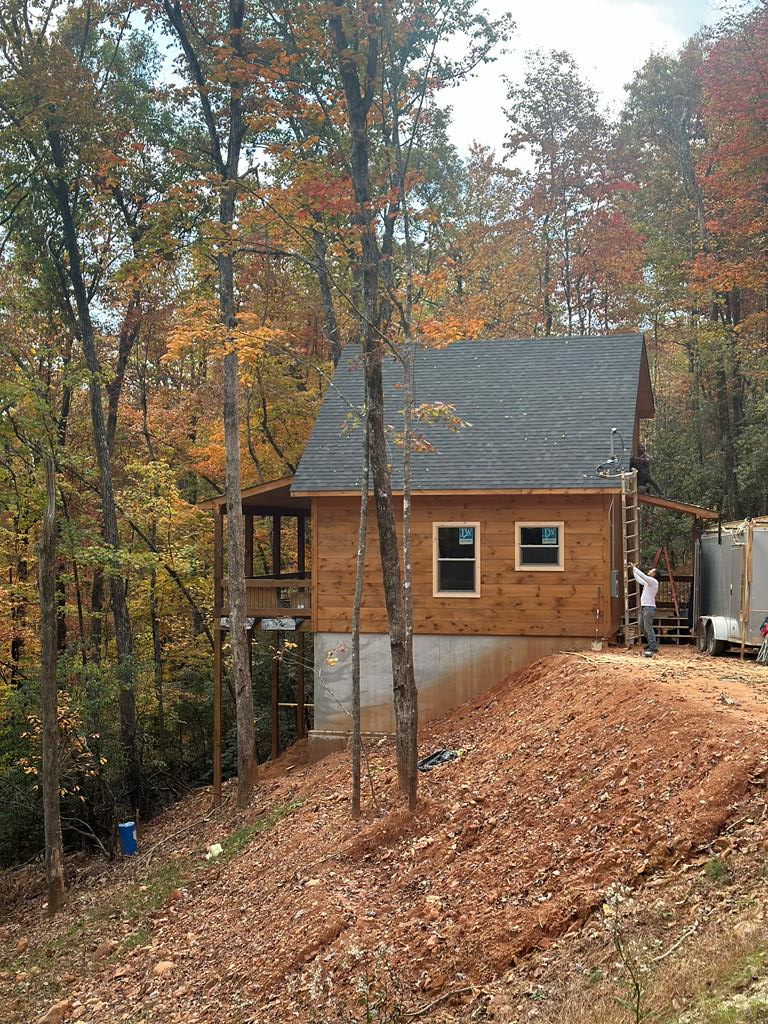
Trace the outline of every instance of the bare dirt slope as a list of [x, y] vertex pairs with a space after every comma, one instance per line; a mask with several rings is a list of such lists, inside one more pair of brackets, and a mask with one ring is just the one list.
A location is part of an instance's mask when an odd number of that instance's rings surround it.
[[[654, 874], [690, 859], [720, 833], [738, 806], [764, 787], [768, 762], [768, 672], [753, 665], [707, 659], [688, 649], [676, 649], [650, 661], [624, 652], [555, 656], [541, 661], [423, 731], [419, 745], [423, 755], [440, 746], [461, 750], [460, 758], [422, 777], [420, 812], [412, 817], [398, 808], [392, 748], [384, 743], [369, 754], [378, 810], [369, 797], [365, 820], [353, 824], [348, 815], [349, 757], [341, 753], [312, 766], [288, 759], [267, 771], [252, 810], [209, 815], [207, 795], [199, 794], [145, 830], [142, 857], [116, 868], [89, 866], [76, 884], [68, 910], [54, 925], [44, 920], [40, 896], [16, 902], [4, 927], [6, 961], [0, 965], [0, 1020], [37, 1021], [56, 1000], [62, 1000], [63, 1020], [176, 1022], [332, 1021], [364, 1018], [357, 1007], [364, 973], [384, 969], [406, 1003], [431, 1019], [450, 1019], [464, 992], [505, 977], [531, 953], [582, 927], [614, 881], [642, 887]], [[226, 851], [216, 864], [201, 857], [209, 843], [221, 840]]]

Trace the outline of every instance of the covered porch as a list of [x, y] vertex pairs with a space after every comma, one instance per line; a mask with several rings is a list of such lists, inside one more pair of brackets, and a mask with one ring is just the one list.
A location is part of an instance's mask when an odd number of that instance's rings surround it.
[[647, 507], [663, 509], [689, 518], [691, 525], [691, 559], [690, 572], [673, 572], [666, 547], [658, 546], [652, 565], [661, 573], [657, 598], [657, 617], [655, 625], [658, 638], [675, 643], [690, 643], [695, 638], [696, 625], [700, 612], [700, 600], [698, 542], [706, 522], [718, 521], [719, 513], [693, 504], [655, 495], [639, 493], [638, 498], [640, 504]]
[[[244, 537], [247, 616], [256, 620], [278, 617], [288, 617], [303, 620], [311, 620], [311, 574], [307, 569], [308, 525], [311, 519], [310, 499], [291, 496], [292, 476], [244, 489], [241, 494], [244, 523]], [[214, 605], [217, 616], [227, 618], [229, 611], [228, 590], [224, 572], [226, 544], [225, 537], [226, 499], [222, 496], [201, 503], [200, 507], [211, 510], [214, 514]]]
[[[314, 705], [305, 701], [305, 635], [312, 627], [312, 575], [307, 564], [311, 548], [311, 499], [291, 495], [292, 476], [245, 488], [240, 494], [244, 523], [244, 569], [246, 589], [246, 624], [251, 651], [259, 634], [265, 634], [271, 647], [270, 753], [273, 760], [280, 752], [280, 714], [295, 716], [295, 736], [302, 739], [307, 733], [307, 715]], [[222, 696], [224, 677], [224, 640], [229, 627], [229, 601], [227, 575], [226, 498], [221, 496], [200, 503], [200, 507], [213, 512], [214, 526], [214, 621], [214, 800], [221, 800]], [[295, 684], [291, 681], [288, 701], [284, 699], [288, 665], [282, 664], [285, 646], [291, 647], [291, 663]], [[290, 645], [283, 644], [284, 638], [292, 640]]]

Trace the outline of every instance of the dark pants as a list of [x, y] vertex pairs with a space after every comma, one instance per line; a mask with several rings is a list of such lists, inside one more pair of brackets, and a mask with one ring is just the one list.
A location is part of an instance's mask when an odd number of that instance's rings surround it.
[[638, 477], [638, 489], [644, 493], [650, 494], [652, 488], [660, 496], [662, 495], [662, 491], [656, 481], [649, 475], [642, 478]]
[[640, 623], [642, 631], [646, 635], [647, 645], [647, 649], [654, 651], [658, 651], [658, 646], [653, 625], [653, 620], [656, 610], [654, 606], [642, 606], [640, 614]]

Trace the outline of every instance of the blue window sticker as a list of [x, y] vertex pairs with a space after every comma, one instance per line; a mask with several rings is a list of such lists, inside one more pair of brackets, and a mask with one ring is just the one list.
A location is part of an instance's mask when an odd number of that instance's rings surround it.
[[542, 527], [542, 545], [558, 545], [558, 527]]
[[459, 545], [472, 545], [474, 541], [474, 527], [459, 527], [459, 536], [458, 541]]

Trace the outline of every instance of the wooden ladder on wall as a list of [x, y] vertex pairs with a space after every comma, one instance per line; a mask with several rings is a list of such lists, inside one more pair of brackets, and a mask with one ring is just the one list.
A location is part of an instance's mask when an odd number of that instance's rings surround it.
[[640, 560], [640, 517], [636, 470], [621, 474], [622, 544], [625, 579], [623, 591], [624, 599], [624, 611], [622, 628], [625, 645], [629, 646], [640, 639], [639, 613], [640, 609], [640, 588], [633, 576], [629, 576], [627, 569], [629, 561], [638, 564]]

